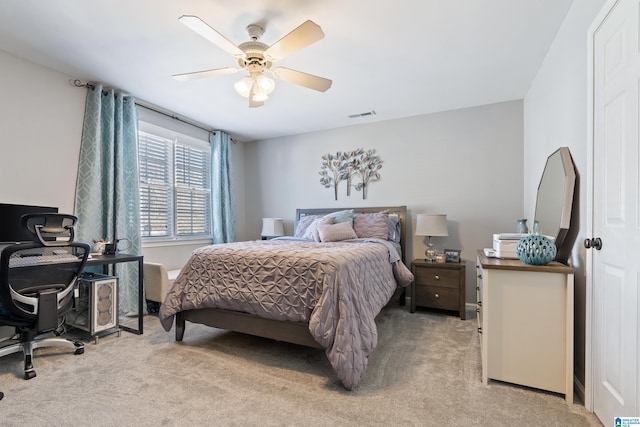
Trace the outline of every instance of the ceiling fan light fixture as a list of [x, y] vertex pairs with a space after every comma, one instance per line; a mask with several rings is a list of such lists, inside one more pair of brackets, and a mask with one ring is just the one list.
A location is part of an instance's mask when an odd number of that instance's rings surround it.
[[252, 97], [252, 100], [256, 102], [263, 102], [267, 100], [268, 99], [268, 95], [263, 93], [255, 92]]
[[254, 83], [253, 78], [246, 76], [234, 84], [234, 88], [237, 93], [243, 97], [248, 98]]
[[256, 78], [256, 92], [261, 93], [267, 95], [273, 91], [275, 87], [275, 82], [271, 79], [262, 74]]
[[251, 94], [252, 88], [255, 95], [251, 98], [255, 101], [263, 101], [267, 99], [269, 94], [275, 89], [275, 82], [262, 74], [255, 76], [246, 76], [234, 84], [234, 88], [238, 94], [247, 99]]

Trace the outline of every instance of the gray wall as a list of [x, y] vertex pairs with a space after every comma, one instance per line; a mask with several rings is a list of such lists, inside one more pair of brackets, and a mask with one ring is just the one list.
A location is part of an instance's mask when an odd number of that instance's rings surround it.
[[587, 195], [586, 191], [587, 163], [587, 31], [596, 15], [604, 4], [606, 0], [580, 0], [573, 3], [543, 63], [524, 100], [524, 154], [525, 158], [524, 177], [524, 211], [532, 217], [535, 207], [535, 197], [538, 184], [547, 156], [561, 146], [569, 147], [581, 181], [579, 192], [579, 216], [580, 228], [570, 262], [576, 270], [575, 279], [575, 375], [584, 385], [585, 363], [586, 298], [585, 289], [585, 253], [581, 243], [585, 237], [587, 226]]
[[2, 134], [0, 141], [0, 202], [9, 203], [57, 206], [62, 212], [73, 213], [75, 188], [86, 91], [69, 85], [69, 77], [0, 51], [0, 91], [2, 98], [0, 105], [0, 127]]
[[[408, 229], [408, 260], [424, 257], [426, 239], [412, 237], [416, 213], [447, 213], [450, 236], [432, 239], [437, 248], [461, 249], [467, 264], [467, 302], [475, 302], [475, 258], [477, 249], [492, 246], [492, 233], [515, 231], [515, 220], [522, 216], [523, 197], [522, 193], [523, 141], [522, 101], [513, 101], [496, 104], [274, 139], [245, 143], [246, 217], [245, 229], [250, 240], [259, 238], [262, 217], [281, 217], [285, 219], [285, 232], [292, 235], [296, 208], [401, 205], [407, 205], [411, 220]], [[347, 198], [345, 183], [341, 183], [337, 202], [332, 189], [326, 189], [318, 183], [322, 155], [356, 148], [375, 149], [383, 162], [380, 181], [371, 183], [367, 199], [363, 200], [360, 192], [355, 191]]]

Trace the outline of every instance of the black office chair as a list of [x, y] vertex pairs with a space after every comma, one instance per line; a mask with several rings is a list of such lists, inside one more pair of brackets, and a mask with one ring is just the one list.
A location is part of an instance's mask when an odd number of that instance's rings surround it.
[[15, 327], [14, 343], [0, 348], [0, 357], [22, 351], [24, 355], [24, 379], [30, 379], [36, 376], [32, 362], [33, 350], [40, 347], [63, 346], [74, 348], [74, 354], [82, 354], [84, 350], [84, 343], [60, 337], [62, 328], [61, 318], [73, 307], [76, 283], [86, 263], [91, 247], [85, 243], [74, 242], [74, 228], [77, 218], [71, 215], [61, 214], [31, 214], [23, 216], [22, 224], [34, 234], [34, 242], [22, 242], [6, 246], [0, 254], [0, 325]]

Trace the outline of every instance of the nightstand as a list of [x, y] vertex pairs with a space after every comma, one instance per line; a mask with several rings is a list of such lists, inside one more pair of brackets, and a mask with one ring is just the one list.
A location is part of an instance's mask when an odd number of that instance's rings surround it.
[[414, 314], [416, 306], [454, 311], [458, 312], [461, 319], [465, 320], [466, 316], [465, 309], [465, 263], [438, 263], [428, 262], [424, 259], [414, 259], [411, 264], [411, 268], [414, 275], [414, 280], [410, 287], [410, 297], [411, 301], [410, 312]]

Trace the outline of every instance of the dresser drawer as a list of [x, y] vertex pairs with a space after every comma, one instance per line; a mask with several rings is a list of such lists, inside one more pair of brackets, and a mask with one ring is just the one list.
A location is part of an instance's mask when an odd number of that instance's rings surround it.
[[452, 288], [458, 289], [460, 285], [460, 270], [455, 270], [443, 268], [421, 268], [419, 267], [414, 269], [415, 283], [418, 285], [434, 286]]
[[449, 310], [458, 310], [460, 305], [460, 295], [457, 287], [454, 289], [449, 287], [427, 286], [416, 285], [416, 304], [419, 306]]

